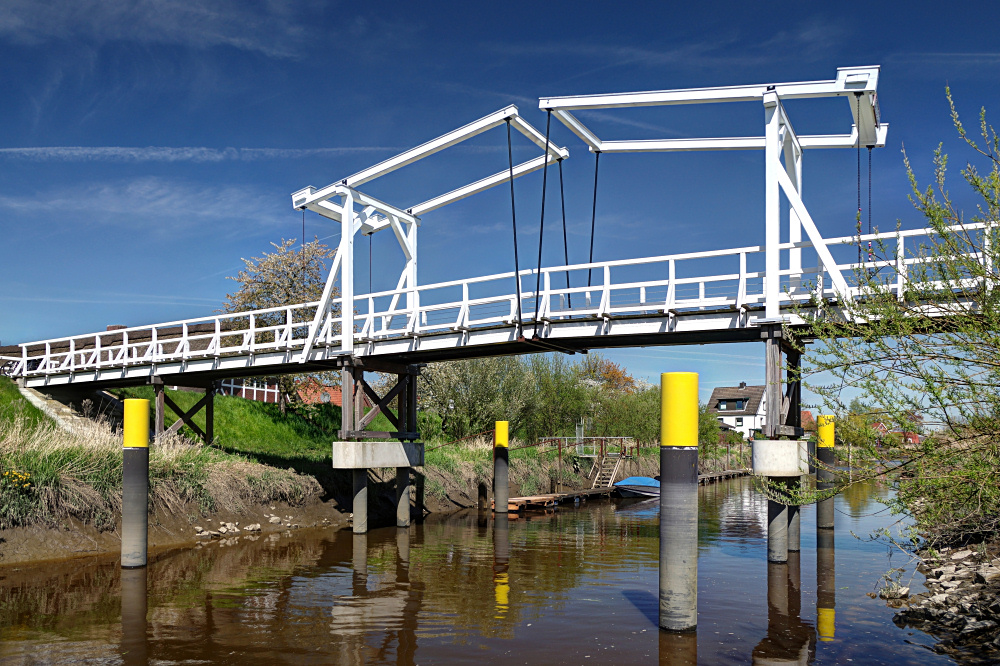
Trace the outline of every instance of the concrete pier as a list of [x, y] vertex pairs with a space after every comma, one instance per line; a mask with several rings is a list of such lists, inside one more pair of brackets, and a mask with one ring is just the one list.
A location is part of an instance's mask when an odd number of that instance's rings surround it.
[[353, 532], [356, 534], [362, 534], [367, 532], [368, 526], [368, 470], [365, 468], [357, 468], [352, 470], [353, 500], [352, 504], [353, 520]]
[[787, 563], [789, 546], [788, 539], [789, 515], [789, 508], [787, 504], [768, 498], [768, 506], [767, 559], [769, 563]]
[[409, 527], [411, 518], [410, 511], [410, 473], [411, 471], [409, 467], [400, 467], [396, 469], [396, 527], [403, 528]]

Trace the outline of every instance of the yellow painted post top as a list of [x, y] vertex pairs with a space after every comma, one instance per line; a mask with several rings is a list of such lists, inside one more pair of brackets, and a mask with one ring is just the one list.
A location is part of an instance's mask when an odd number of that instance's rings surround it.
[[691, 372], [661, 373], [661, 446], [698, 447], [698, 374]]
[[834, 640], [835, 634], [835, 609], [829, 608], [817, 608], [817, 628], [820, 641], [830, 641]]
[[835, 435], [834, 415], [820, 415], [817, 420], [818, 440], [818, 448], [834, 448]]
[[508, 448], [509, 441], [508, 436], [509, 422], [505, 421], [495, 421], [495, 448]]
[[149, 442], [149, 400], [143, 399], [125, 399], [124, 404], [124, 429], [123, 448], [148, 448]]

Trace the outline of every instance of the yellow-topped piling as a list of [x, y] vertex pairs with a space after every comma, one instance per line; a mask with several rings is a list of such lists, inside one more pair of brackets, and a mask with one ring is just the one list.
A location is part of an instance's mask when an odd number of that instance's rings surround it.
[[498, 514], [506, 514], [508, 510], [509, 488], [509, 452], [508, 448], [509, 440], [509, 422], [496, 420], [494, 434], [494, 512]]
[[830, 448], [834, 447], [835, 437], [834, 415], [820, 415], [817, 420], [818, 441], [817, 448]]
[[695, 630], [697, 623], [698, 491], [698, 374], [689, 372], [661, 373], [661, 401], [659, 590], [659, 626], [668, 631], [690, 632]]
[[148, 448], [149, 442], [149, 399], [125, 399], [124, 404], [124, 427], [123, 448]]
[[495, 421], [495, 447], [507, 448], [509, 445], [509, 421]]
[[691, 372], [661, 373], [661, 446], [676, 446], [689, 447], [698, 445], [698, 374]]
[[123, 568], [145, 567], [147, 563], [149, 439], [149, 401], [144, 399], [125, 399], [124, 404], [122, 517], [121, 563]]

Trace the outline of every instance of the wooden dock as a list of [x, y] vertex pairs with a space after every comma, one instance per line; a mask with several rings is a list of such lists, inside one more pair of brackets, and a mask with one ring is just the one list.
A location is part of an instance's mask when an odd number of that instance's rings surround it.
[[743, 469], [744, 470], [726, 470], [719, 472], [708, 474], [699, 474], [699, 485], [703, 485], [716, 482], [722, 480], [739, 477], [746, 476], [751, 473], [747, 470]]
[[[508, 498], [508, 512], [516, 512], [551, 509], [562, 503], [569, 502], [583, 502], [594, 497], [610, 497], [617, 489], [613, 486], [606, 487], [557, 493], [542, 494], [522, 497]], [[703, 485], [750, 474], [747, 470], [725, 470], [721, 472], [699, 475], [699, 484]]]

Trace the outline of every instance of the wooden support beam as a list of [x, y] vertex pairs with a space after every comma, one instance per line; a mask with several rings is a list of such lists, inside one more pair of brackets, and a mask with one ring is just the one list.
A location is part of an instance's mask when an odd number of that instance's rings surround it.
[[409, 365], [377, 358], [367, 357], [346, 356], [336, 359], [336, 366], [343, 368], [358, 368], [368, 372], [379, 372], [391, 374], [419, 374], [421, 365]]
[[357, 430], [353, 419], [354, 415], [353, 401], [354, 395], [354, 380], [353, 367], [349, 366], [342, 366], [341, 375], [341, 396], [342, 394], [341, 411], [342, 424], [341, 433], [341, 438], [346, 440], [353, 438], [347, 434]]
[[154, 385], [154, 441], [164, 434], [165, 424], [165, 406], [164, 404], [165, 390], [162, 380], [158, 377], [154, 377], [153, 387]]
[[357, 430], [342, 432], [346, 440], [357, 439], [388, 439], [415, 440], [419, 438], [419, 432], [400, 432]]
[[208, 434], [203, 430], [193, 421], [192, 417], [212, 400], [214, 396], [214, 392], [208, 390], [205, 395], [190, 409], [185, 412], [164, 392], [163, 397], [164, 403], [168, 407], [181, 419], [171, 427], [167, 432], [177, 432], [180, 428], [180, 423], [190, 428], [198, 436], [207, 443], [211, 443]]
[[764, 430], [765, 438], [772, 439], [778, 436], [778, 428], [782, 423], [781, 412], [782, 408], [781, 353], [780, 343], [782, 334], [780, 326], [767, 326], [762, 329], [761, 334], [765, 341], [766, 348], [765, 353], [765, 392], [766, 408]]
[[360, 383], [366, 395], [375, 403], [372, 409], [358, 421], [358, 428], [363, 430], [379, 413], [383, 413], [393, 426], [397, 428], [403, 428], [400, 423], [400, 419], [387, 410], [388, 404], [405, 389], [405, 382], [398, 382], [385, 396], [380, 398], [377, 393], [362, 377]]

